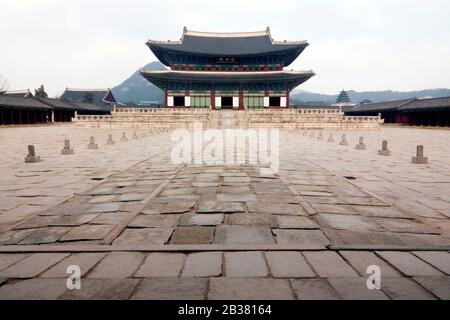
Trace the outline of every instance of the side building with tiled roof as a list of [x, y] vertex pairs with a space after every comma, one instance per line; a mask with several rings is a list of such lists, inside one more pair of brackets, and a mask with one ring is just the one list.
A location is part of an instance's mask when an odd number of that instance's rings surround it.
[[86, 115], [101, 115], [108, 114], [111, 112], [105, 106], [101, 106], [91, 103], [65, 101], [57, 99], [31, 97], [27, 98], [7, 95], [0, 95], [0, 125], [14, 125], [59, 122], [70, 122], [77, 114]]
[[60, 100], [73, 102], [76, 103], [86, 103], [95, 105], [100, 106], [103, 111], [111, 111], [113, 105], [117, 103], [117, 102], [111, 90], [109, 89], [79, 89], [67, 88], [61, 96]]
[[442, 98], [414, 99], [391, 101], [378, 103], [362, 104], [357, 105], [349, 111], [345, 112], [348, 116], [375, 116], [381, 114], [381, 116], [385, 121], [385, 123], [393, 123], [420, 126], [431, 126], [450, 127], [450, 97], [444, 97]]
[[4, 95], [0, 95], [0, 125], [8, 125], [31, 124], [44, 123], [48, 122], [51, 117], [53, 108], [52, 107], [33, 98], [27, 98]]
[[10, 91], [0, 92], [0, 95], [4, 96], [13, 97], [28, 98], [33, 97], [33, 96], [32, 92], [28, 89], [24, 90], [22, 90]]

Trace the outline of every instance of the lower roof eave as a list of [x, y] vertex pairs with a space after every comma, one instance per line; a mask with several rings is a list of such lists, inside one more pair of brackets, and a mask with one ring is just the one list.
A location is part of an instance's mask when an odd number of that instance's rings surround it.
[[251, 72], [204, 72], [198, 71], [194, 72], [184, 71], [170, 71], [141, 71], [141, 75], [149, 81], [164, 90], [168, 83], [182, 83], [209, 84], [213, 83], [214, 85], [229, 84], [235, 84], [242, 85], [258, 83], [259, 84], [282, 83], [290, 83], [290, 87], [294, 88], [307, 81], [315, 75], [315, 73], [311, 71], [293, 71]]

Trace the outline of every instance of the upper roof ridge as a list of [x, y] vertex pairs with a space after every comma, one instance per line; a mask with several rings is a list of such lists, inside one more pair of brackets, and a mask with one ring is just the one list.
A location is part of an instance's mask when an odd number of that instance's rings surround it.
[[89, 89], [73, 88], [66, 88], [66, 91], [85, 92], [83, 91], [93, 92], [97, 92], [110, 91], [110, 89], [109, 88], [97, 89]]
[[243, 37], [268, 36], [271, 38], [270, 28], [268, 26], [264, 31], [260, 31], [238, 32], [214, 32], [198, 31], [188, 30], [187, 27], [184, 27], [183, 32], [183, 37], [186, 35], [190, 36], [207, 37], [222, 37], [224, 38]]

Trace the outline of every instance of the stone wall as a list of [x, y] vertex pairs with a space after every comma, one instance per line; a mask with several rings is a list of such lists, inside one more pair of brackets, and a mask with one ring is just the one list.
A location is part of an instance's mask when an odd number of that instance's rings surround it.
[[383, 122], [379, 117], [367, 116], [346, 116], [337, 109], [287, 109], [276, 110], [272, 109], [237, 111], [230, 110], [214, 111], [207, 109], [150, 109], [116, 108], [109, 116], [97, 116], [79, 115], [72, 120], [79, 126], [94, 128], [126, 128], [145, 129], [158, 128], [163, 129], [186, 128], [193, 128], [194, 123], [202, 123], [204, 128], [277, 128], [289, 130], [320, 129], [328, 130], [349, 129], [378, 129]]

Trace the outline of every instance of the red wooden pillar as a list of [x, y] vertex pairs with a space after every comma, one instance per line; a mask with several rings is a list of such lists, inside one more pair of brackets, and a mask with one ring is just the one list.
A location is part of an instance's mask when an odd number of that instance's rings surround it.
[[211, 108], [212, 110], [216, 110], [215, 101], [215, 90], [211, 90]]
[[239, 110], [245, 110], [244, 105], [244, 93], [241, 89], [241, 91], [239, 91]]

